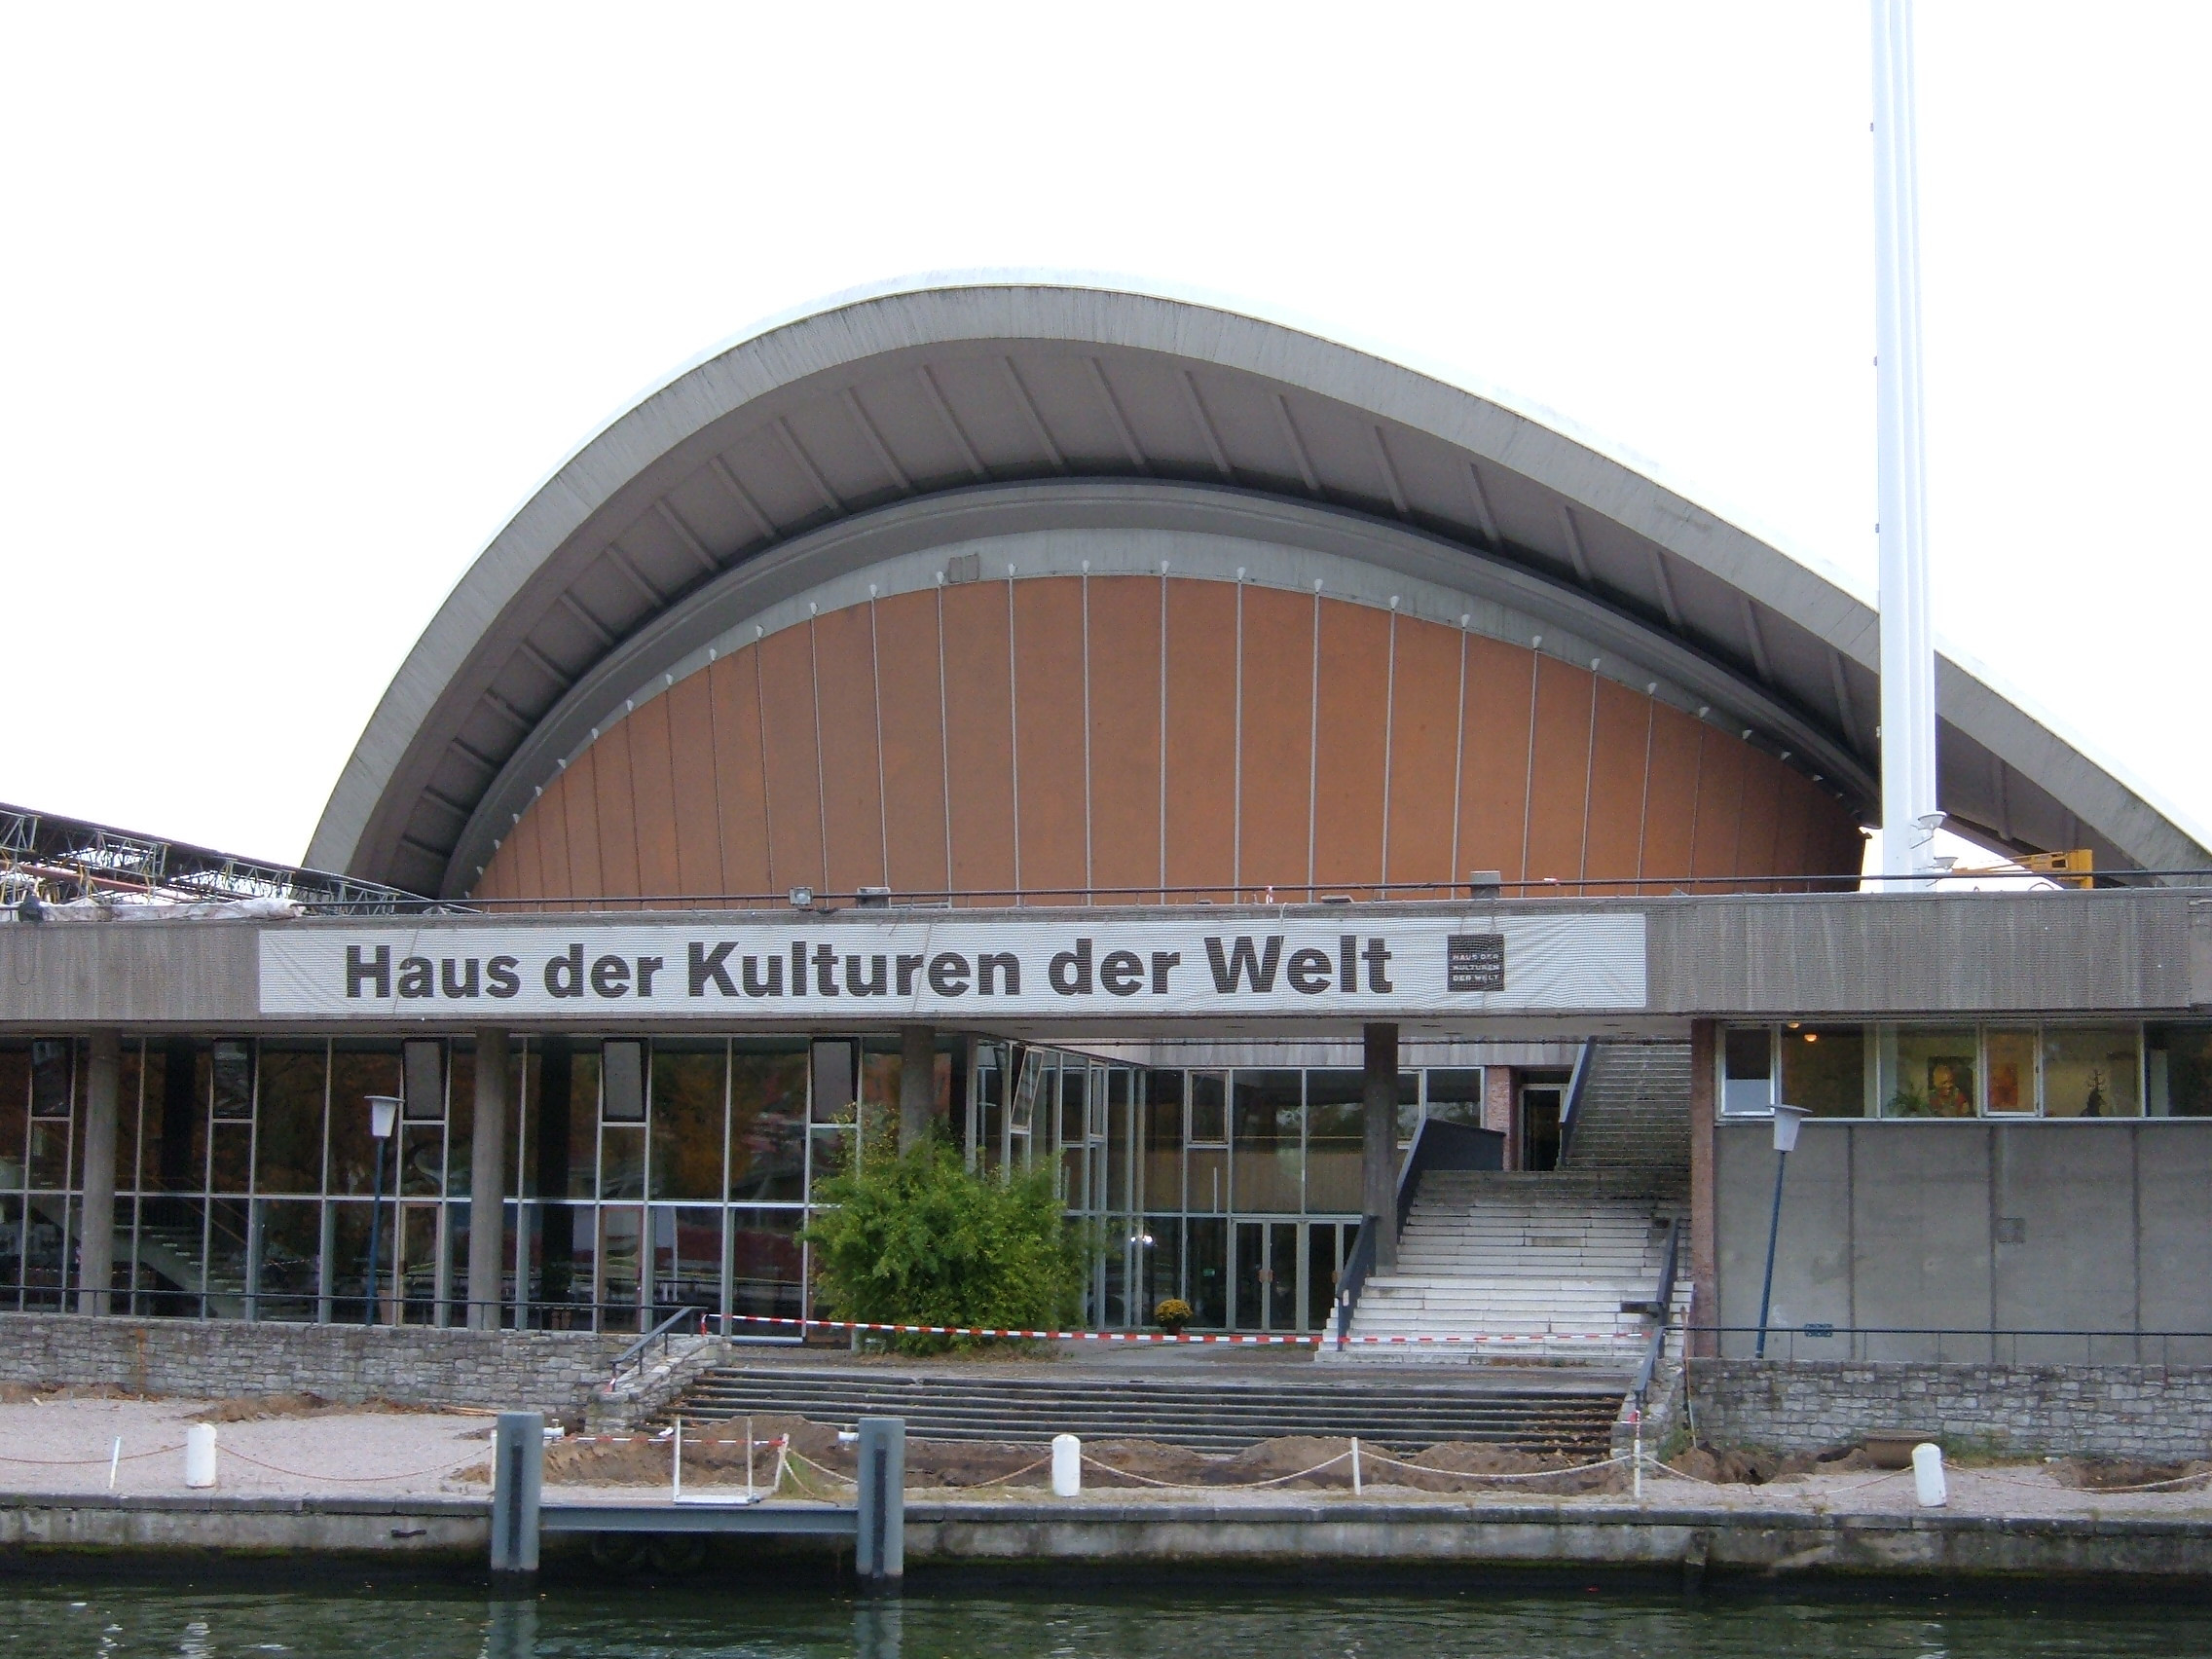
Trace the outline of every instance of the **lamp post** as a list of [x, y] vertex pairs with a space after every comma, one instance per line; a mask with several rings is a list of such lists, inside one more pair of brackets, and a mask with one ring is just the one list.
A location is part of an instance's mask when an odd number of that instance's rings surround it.
[[366, 1324], [373, 1326], [378, 1322], [377, 1296], [378, 1259], [381, 1242], [381, 1217], [384, 1146], [393, 1133], [401, 1102], [397, 1096], [370, 1095], [365, 1097], [370, 1109], [374, 1171], [371, 1227], [366, 1277], [367, 1301]]
[[1773, 1109], [1773, 1143], [1778, 1158], [1755, 1355], [1763, 1359], [1765, 1353], [1780, 1215], [1788, 1155], [1795, 1148], [1800, 1123], [1808, 1114], [1805, 1109], [1778, 1103]]

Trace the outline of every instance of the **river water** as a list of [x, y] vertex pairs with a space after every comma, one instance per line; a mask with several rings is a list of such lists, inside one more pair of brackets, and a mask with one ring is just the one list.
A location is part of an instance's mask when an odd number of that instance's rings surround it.
[[1540, 1589], [1477, 1587], [1456, 1592], [1322, 1590], [1280, 1579], [1253, 1589], [1182, 1581], [1169, 1592], [1090, 1582], [1064, 1591], [935, 1588], [893, 1603], [859, 1602], [831, 1587], [558, 1588], [527, 1602], [491, 1603], [480, 1589], [328, 1582], [299, 1589], [169, 1582], [117, 1584], [0, 1578], [0, 1656], [407, 1655], [407, 1659], [706, 1658], [770, 1659], [1047, 1659], [1097, 1655], [1125, 1659], [1415, 1659], [1460, 1655], [1522, 1659], [1815, 1659], [2180, 1655], [2212, 1654], [2212, 1629], [2201, 1606], [2123, 1598], [1950, 1599], [1915, 1594], [1715, 1592], [1697, 1599], [1560, 1581]]

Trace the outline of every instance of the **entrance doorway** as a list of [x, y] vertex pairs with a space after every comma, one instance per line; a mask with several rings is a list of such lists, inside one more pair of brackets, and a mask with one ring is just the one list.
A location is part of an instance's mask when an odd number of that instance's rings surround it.
[[1530, 1171], [1549, 1171], [1558, 1168], [1565, 1088], [1558, 1083], [1525, 1084], [1520, 1091], [1520, 1168]]
[[1232, 1329], [1283, 1334], [1318, 1332], [1329, 1328], [1345, 1260], [1357, 1230], [1358, 1222], [1258, 1219], [1233, 1222], [1233, 1267], [1228, 1322]]

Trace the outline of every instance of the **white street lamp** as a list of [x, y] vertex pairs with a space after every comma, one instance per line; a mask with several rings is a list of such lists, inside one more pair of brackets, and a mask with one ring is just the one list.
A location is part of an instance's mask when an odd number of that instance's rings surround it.
[[1772, 1133], [1778, 1160], [1755, 1355], [1763, 1359], [1765, 1352], [1784, 1182], [1788, 1155], [1795, 1149], [1801, 1121], [1810, 1114], [1806, 1109], [1778, 1103], [1773, 1109]]
[[374, 1143], [374, 1176], [371, 1226], [366, 1280], [368, 1306], [365, 1322], [373, 1327], [377, 1322], [377, 1266], [381, 1243], [381, 1211], [383, 1185], [384, 1148], [394, 1132], [401, 1104], [399, 1096], [370, 1095], [365, 1097], [370, 1110], [370, 1125]]

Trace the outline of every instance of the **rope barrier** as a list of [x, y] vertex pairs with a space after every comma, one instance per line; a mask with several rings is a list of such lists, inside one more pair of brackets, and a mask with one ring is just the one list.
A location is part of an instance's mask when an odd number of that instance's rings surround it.
[[1402, 1461], [1382, 1454], [1363, 1449], [1363, 1459], [1433, 1476], [1489, 1481], [1517, 1481], [1545, 1479], [1605, 1468], [1630, 1462], [1630, 1457], [1618, 1456], [1587, 1464], [1565, 1466], [1560, 1468], [1514, 1473], [1448, 1470]]
[[[1139, 1345], [1211, 1345], [1316, 1346], [1335, 1344], [1338, 1338], [1314, 1334], [1190, 1333], [959, 1327], [906, 1322], [856, 1321], [734, 1313], [712, 1316], [743, 1323], [804, 1329], [813, 1328], [891, 1334], [921, 1334], [1006, 1340], [1061, 1341]], [[1643, 1342], [1642, 1333], [1547, 1332], [1543, 1333], [1472, 1333], [1434, 1335], [1379, 1335], [1346, 1336], [1344, 1343], [1358, 1346], [1430, 1346], [1536, 1344], [1595, 1342], [1613, 1344]]]
[[109, 1455], [88, 1459], [43, 1459], [0, 1456], [0, 1462], [29, 1466], [63, 1467], [108, 1465], [113, 1461], [130, 1461], [174, 1453], [184, 1449], [180, 1444], [124, 1456], [118, 1459]]
[[1257, 1482], [1243, 1483], [1209, 1483], [1198, 1484], [1167, 1481], [1118, 1468], [1086, 1453], [1081, 1455], [1082, 1461], [1122, 1478], [1134, 1480], [1149, 1486], [1189, 1491], [1217, 1491], [1257, 1490], [1311, 1475], [1349, 1458], [1351, 1454], [1348, 1449], [1309, 1468]]
[[478, 1458], [482, 1455], [472, 1452], [446, 1464], [430, 1469], [376, 1476], [349, 1477], [318, 1473], [312, 1474], [269, 1463], [231, 1447], [224, 1447], [221, 1454], [259, 1468], [294, 1478], [338, 1484], [380, 1484], [389, 1482], [424, 1478], [431, 1475], [448, 1473], [463, 1464]]

